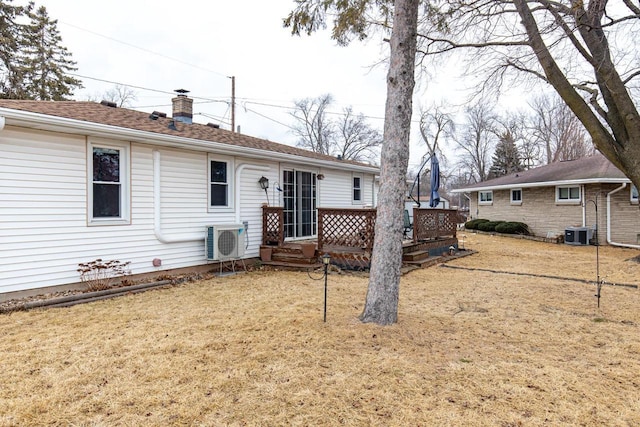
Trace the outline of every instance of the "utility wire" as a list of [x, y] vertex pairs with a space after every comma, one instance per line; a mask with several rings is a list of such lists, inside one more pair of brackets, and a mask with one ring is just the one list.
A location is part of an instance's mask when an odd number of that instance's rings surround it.
[[178, 63], [192, 67], [226, 78], [228, 78], [228, 74], [224, 74], [193, 64], [183, 61], [179, 59], [132, 44], [103, 34], [62, 21], [58, 21], [63, 24], [74, 28], [106, 39], [112, 41], [149, 53], [165, 58]]
[[[69, 75], [80, 78], [92, 80], [118, 85], [124, 86], [147, 91], [171, 95], [175, 95], [175, 91], [168, 91], [162, 90], [143, 87], [104, 79], [82, 75], [74, 73], [68, 73]], [[192, 100], [193, 99], [203, 100], [199, 103], [208, 103], [212, 102], [229, 103], [229, 101], [222, 100], [195, 96], [191, 96]]]
[[245, 111], [250, 112], [266, 119], [272, 121], [285, 127], [292, 130], [296, 130], [294, 128], [289, 125], [288, 125], [277, 120], [260, 113], [256, 111], [245, 107]]

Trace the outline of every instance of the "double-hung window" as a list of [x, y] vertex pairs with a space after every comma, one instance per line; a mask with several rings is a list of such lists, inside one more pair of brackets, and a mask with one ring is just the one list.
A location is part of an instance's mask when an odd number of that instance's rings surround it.
[[632, 183], [630, 193], [630, 199], [631, 203], [633, 203], [637, 204], [639, 201], [639, 197], [638, 188], [634, 185]]
[[362, 185], [363, 177], [360, 175], [354, 175], [352, 178], [352, 202], [355, 204], [361, 204], [362, 202]]
[[488, 205], [492, 204], [493, 200], [493, 192], [491, 191], [480, 191], [478, 197], [479, 204], [484, 205]]
[[511, 189], [510, 194], [511, 194], [510, 199], [510, 203], [513, 205], [521, 205], [522, 203], [522, 189]]
[[209, 155], [209, 172], [209, 208], [213, 209], [228, 208], [233, 208], [233, 161], [229, 158]]
[[579, 203], [581, 200], [581, 194], [579, 186], [557, 186], [556, 189], [556, 202], [561, 203]]
[[130, 224], [130, 210], [129, 155], [130, 151], [129, 144], [110, 141], [90, 140], [88, 144], [87, 159], [89, 183], [88, 190], [88, 224], [94, 225]]

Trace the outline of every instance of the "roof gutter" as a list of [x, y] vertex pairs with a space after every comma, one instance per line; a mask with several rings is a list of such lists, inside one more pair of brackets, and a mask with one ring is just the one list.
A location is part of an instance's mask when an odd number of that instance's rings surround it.
[[528, 183], [513, 183], [494, 186], [475, 187], [471, 187], [449, 190], [453, 193], [459, 193], [472, 192], [496, 190], [503, 190], [517, 188], [529, 188], [553, 186], [575, 185], [598, 184], [608, 183], [609, 184], [627, 183], [632, 182], [627, 178], [590, 178], [588, 179], [562, 180], [558, 181], [551, 181]]
[[626, 188], [627, 184], [623, 183], [621, 186], [613, 190], [607, 194], [607, 243], [613, 246], [616, 246], [629, 248], [640, 249], [640, 245], [626, 244], [614, 242], [611, 239], [611, 195], [612, 195]]
[[333, 169], [348, 169], [354, 171], [373, 173], [379, 173], [379, 168], [366, 165], [357, 165], [317, 159], [308, 157], [255, 148], [245, 147], [210, 141], [206, 141], [183, 137], [125, 128], [73, 119], [4, 108], [0, 108], [0, 114], [9, 120], [9, 124], [22, 127], [101, 137], [109, 136], [116, 139], [134, 141], [140, 143], [151, 144], [168, 147], [183, 148], [200, 151], [213, 151], [229, 155], [242, 155], [262, 159], [266, 158], [264, 153], [268, 153], [269, 159], [301, 163]]

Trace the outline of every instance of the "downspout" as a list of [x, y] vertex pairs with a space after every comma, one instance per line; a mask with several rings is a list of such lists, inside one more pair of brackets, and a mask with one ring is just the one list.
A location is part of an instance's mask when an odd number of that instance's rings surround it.
[[161, 227], [161, 187], [160, 183], [161, 179], [161, 169], [160, 164], [161, 156], [160, 151], [153, 149], [153, 197], [154, 219], [154, 234], [158, 241], [165, 244], [176, 243], [180, 243], [200, 241], [204, 241], [205, 238], [204, 227], [202, 233], [197, 235], [180, 237], [171, 237], [171, 238], [164, 236]]
[[586, 206], [587, 202], [586, 197], [585, 186], [581, 184], [581, 189], [582, 209], [582, 226], [586, 228]]
[[623, 183], [621, 186], [608, 193], [607, 194], [607, 243], [613, 246], [616, 246], [629, 248], [640, 249], [640, 245], [626, 244], [614, 242], [611, 239], [611, 195], [612, 195], [626, 188], [627, 184]]
[[6, 121], [4, 116], [0, 116], [0, 131], [4, 129]]
[[[471, 196], [467, 193], [462, 193], [464, 197], [468, 200], [469, 212], [470, 215], [471, 213], [470, 209], [471, 205]], [[470, 217], [469, 219], [471, 219]]]
[[257, 171], [267, 172], [271, 170], [269, 166], [263, 166], [244, 163], [240, 165], [236, 168], [235, 177], [235, 202], [237, 207], [235, 217], [236, 223], [241, 224], [241, 211], [240, 206], [241, 188], [241, 176], [242, 172], [246, 169]]

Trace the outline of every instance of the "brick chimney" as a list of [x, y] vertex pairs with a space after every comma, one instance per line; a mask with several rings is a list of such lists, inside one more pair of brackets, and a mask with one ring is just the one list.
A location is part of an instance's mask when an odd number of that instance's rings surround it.
[[187, 97], [188, 90], [182, 89], [175, 90], [177, 96], [172, 99], [173, 110], [172, 117], [176, 120], [188, 124], [193, 124], [193, 99]]

